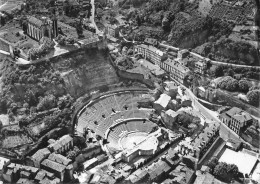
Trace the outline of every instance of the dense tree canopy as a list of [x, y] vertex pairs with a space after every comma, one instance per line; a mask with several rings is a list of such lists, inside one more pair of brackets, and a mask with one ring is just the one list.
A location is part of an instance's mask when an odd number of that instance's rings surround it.
[[250, 104], [257, 106], [259, 106], [259, 103], [260, 99], [259, 101], [260, 97], [260, 90], [251, 90], [253, 91], [249, 91], [247, 94], [247, 97]]

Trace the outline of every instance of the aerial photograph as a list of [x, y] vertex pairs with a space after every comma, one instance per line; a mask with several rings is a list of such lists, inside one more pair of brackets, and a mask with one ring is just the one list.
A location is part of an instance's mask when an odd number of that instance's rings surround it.
[[0, 184], [234, 184], [260, 184], [260, 0], [0, 0]]

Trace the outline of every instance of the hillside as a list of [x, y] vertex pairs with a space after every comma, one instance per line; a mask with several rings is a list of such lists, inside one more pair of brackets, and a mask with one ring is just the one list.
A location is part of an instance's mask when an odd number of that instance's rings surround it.
[[[216, 0], [195, 0], [191, 1], [185, 0], [149, 0], [142, 3], [139, 1], [133, 1], [123, 0], [118, 3], [120, 8], [119, 12], [113, 12], [113, 14], [119, 13], [126, 17], [126, 21], [132, 21], [134, 29], [125, 29], [121, 32], [130, 40], [142, 41], [147, 37], [157, 38], [160, 41], [165, 41], [174, 46], [182, 48], [195, 49], [209, 43], [217, 46], [218, 41], [228, 37], [238, 46], [249, 45], [251, 56], [245, 53], [239, 54], [228, 54], [218, 49], [213, 49], [210, 51], [213, 56], [218, 54], [220, 57], [214, 57], [225, 63], [225, 59], [232, 60], [233, 63], [241, 63], [240, 60], [244, 60], [244, 64], [253, 65], [257, 64], [256, 61], [260, 59], [258, 53], [256, 44], [257, 33], [248, 34], [249, 36], [245, 35], [245, 30], [237, 31], [236, 26], [246, 24], [249, 28], [255, 25], [255, 19], [257, 15], [256, 11], [257, 7], [254, 0], [246, 1], [234, 1], [230, 4], [226, 4], [222, 1]], [[204, 47], [199, 49], [200, 50], [206, 49]], [[235, 52], [236, 48], [231, 50]]]

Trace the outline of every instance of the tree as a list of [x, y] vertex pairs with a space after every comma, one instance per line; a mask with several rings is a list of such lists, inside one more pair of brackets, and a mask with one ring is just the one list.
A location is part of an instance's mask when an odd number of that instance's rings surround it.
[[218, 163], [218, 159], [215, 157], [212, 158], [208, 161], [207, 166], [212, 170], [210, 171], [214, 171], [214, 169]]
[[233, 178], [238, 176], [238, 173], [239, 171], [237, 166], [233, 164], [229, 164], [227, 167], [227, 172], [230, 176], [231, 177]]
[[251, 90], [253, 91], [249, 91], [247, 94], [247, 97], [250, 104], [257, 106], [259, 106], [260, 92], [260, 90]]
[[226, 89], [228, 81], [233, 80], [233, 78], [229, 76], [226, 76], [222, 78], [218, 83], [218, 87], [222, 89]]
[[0, 121], [0, 132], [3, 126], [3, 124], [1, 120]]
[[223, 68], [221, 65], [218, 65], [215, 69], [214, 73], [215, 77], [220, 77], [224, 75]]
[[219, 162], [221, 163], [218, 163], [214, 169], [213, 175], [214, 174], [216, 176], [217, 176], [221, 178], [226, 178], [227, 174], [227, 167], [228, 167], [227, 163], [223, 162]]
[[239, 90], [243, 92], [248, 92], [248, 91], [250, 87], [250, 83], [248, 81], [244, 80], [240, 80], [238, 84], [239, 84]]
[[138, 14], [136, 17], [136, 19], [137, 25], [140, 26], [141, 24], [141, 20]]
[[232, 79], [232, 80], [227, 81], [226, 88], [226, 90], [233, 91], [234, 91], [238, 90], [239, 84], [237, 80], [236, 79]]

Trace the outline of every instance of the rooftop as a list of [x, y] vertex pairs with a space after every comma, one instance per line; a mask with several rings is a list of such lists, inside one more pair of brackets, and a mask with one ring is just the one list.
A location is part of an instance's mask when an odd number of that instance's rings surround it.
[[40, 28], [43, 24], [44, 26], [44, 21], [32, 16], [29, 16], [27, 17], [28, 23], [33, 24], [38, 27]]
[[168, 104], [171, 99], [171, 97], [166, 94], [161, 94], [159, 99], [154, 102], [154, 103], [159, 104], [163, 107], [166, 108]]
[[193, 177], [195, 175], [195, 171], [193, 171], [193, 170], [189, 168], [185, 165], [181, 163], [179, 163], [181, 164], [177, 166], [170, 174], [170, 175], [176, 177], [173, 180], [173, 181], [178, 182], [182, 184], [186, 183], [190, 183], [190, 181]]
[[44, 148], [39, 150], [30, 158], [33, 160], [39, 162], [43, 160], [45, 158], [50, 154], [50, 152], [48, 148]]
[[249, 113], [246, 112], [239, 108], [235, 107], [232, 108], [226, 112], [226, 114], [233, 118], [234, 118], [240, 122], [245, 122], [251, 120], [252, 118]]
[[194, 183], [195, 184], [214, 184], [214, 178], [215, 180], [214, 176], [209, 173], [204, 174], [198, 175]]
[[137, 47], [141, 47], [145, 49], [147, 49], [159, 55], [159, 56], [163, 56], [164, 54], [165, 53], [155, 47], [150, 45], [140, 44], [142, 45], [138, 45]]
[[206, 64], [204, 61], [200, 60], [196, 62], [196, 65], [198, 65], [202, 67], [204, 67]]
[[147, 44], [153, 45], [157, 45], [158, 43], [159, 42], [155, 39], [151, 38], [147, 38], [143, 41]]
[[177, 70], [182, 72], [183, 73], [189, 72], [190, 71], [189, 68], [186, 67], [181, 64], [180, 63], [169, 58], [165, 61], [164, 62], [164, 63], [176, 69]]
[[198, 148], [205, 144], [213, 135], [214, 132], [218, 129], [219, 125], [217, 122], [213, 122], [215, 123], [211, 124], [203, 130], [204, 131], [200, 133], [196, 139], [195, 137], [195, 139], [191, 144], [194, 148]]
[[63, 146], [72, 141], [73, 141], [73, 138], [69, 135], [65, 135], [62, 137], [54, 143], [49, 145], [50, 147], [54, 149], [54, 151], [58, 150], [59, 149]]
[[59, 172], [63, 172], [64, 171], [66, 167], [63, 165], [55, 162], [48, 159], [46, 159], [40, 164], [46, 167]]
[[68, 159], [62, 155], [53, 153], [49, 155], [48, 159], [52, 161], [56, 162], [63, 165], [68, 166], [70, 162], [71, 164], [72, 160]]
[[0, 157], [0, 169], [1, 171], [5, 163], [6, 163], [11, 160], [3, 157]]
[[179, 113], [176, 112], [170, 109], [166, 111], [166, 114], [172, 117], [174, 117], [178, 116]]

